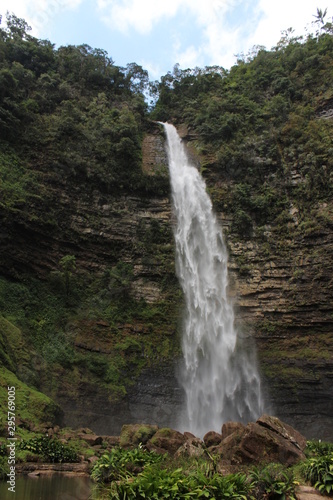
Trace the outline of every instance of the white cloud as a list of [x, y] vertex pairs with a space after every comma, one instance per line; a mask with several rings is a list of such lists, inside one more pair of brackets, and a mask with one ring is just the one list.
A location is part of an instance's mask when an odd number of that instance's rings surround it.
[[[135, 45], [137, 40], [137, 35], [146, 37], [145, 43], [152, 43], [148, 54], [141, 53], [146, 62], [143, 66], [150, 69], [150, 75], [157, 75], [162, 67], [170, 63], [170, 70], [174, 64], [179, 63], [182, 68], [217, 64], [228, 68], [235, 63], [235, 54], [246, 53], [255, 45], [264, 45], [269, 49], [279, 41], [282, 30], [293, 27], [297, 33], [303, 34], [305, 26], [311, 22], [316, 11], [318, 0], [280, 0], [276, 2], [269, 0], [28, 0], [1, 0], [1, 12], [4, 16], [7, 10], [24, 19], [33, 27], [32, 35], [47, 38], [51, 26], [53, 29], [56, 16], [74, 9], [78, 10], [77, 23], [81, 23], [79, 7], [83, 4], [98, 14], [103, 23], [113, 31], [113, 35], [118, 32], [127, 34], [129, 43]], [[158, 33], [159, 22], [165, 39], [170, 40], [170, 48], [166, 49], [159, 44]], [[90, 27], [92, 32], [99, 29], [97, 25]], [[150, 41], [148, 37], [153, 32], [155, 38]], [[158, 52], [158, 58], [154, 55]]]
[[238, 0], [207, 0], [203, 2], [202, 0], [169, 0], [165, 1], [151, 0], [97, 0], [97, 4], [104, 21], [113, 27], [123, 32], [128, 32], [131, 28], [142, 34], [148, 34], [152, 29], [154, 25], [164, 18], [172, 18], [182, 10], [185, 16], [187, 12], [195, 16], [198, 24], [205, 27], [211, 23], [215, 23], [218, 17], [224, 14]]
[[[232, 57], [234, 50], [230, 56], [226, 55], [232, 46], [234, 47], [237, 39], [237, 31], [226, 28], [225, 15], [237, 5], [249, 0], [169, 0], [165, 1], [149, 0], [97, 0], [100, 13], [104, 22], [111, 27], [128, 34], [133, 30], [142, 35], [148, 35], [161, 19], [171, 19], [177, 15], [183, 16], [186, 22], [186, 16], [190, 16], [198, 27], [198, 38], [187, 46], [180, 46], [180, 44], [173, 44], [173, 55], [174, 61], [179, 63], [181, 67], [191, 67], [201, 65], [204, 57], [209, 59], [209, 64], [221, 64]], [[201, 46], [198, 45], [198, 40], [201, 40]]]
[[17, 17], [22, 18], [32, 27], [32, 34], [37, 37], [46, 32], [48, 24], [52, 22], [54, 16], [63, 11], [71, 10], [77, 8], [82, 2], [82, 0], [31, 0], [28, 2], [25, 0], [2, 0], [2, 12], [4, 18], [7, 10], [10, 13], [14, 13]]
[[159, 80], [161, 75], [164, 72], [159, 64], [155, 64], [147, 60], [141, 59], [140, 64], [143, 68], [147, 70], [149, 74], [149, 78], [151, 81], [158, 80]]
[[224, 19], [219, 18], [217, 19], [213, 19], [210, 23], [203, 27], [204, 31], [204, 38], [205, 42], [202, 48], [202, 51], [205, 55], [205, 60], [208, 61], [208, 65], [220, 65], [226, 67], [230, 66], [234, 60], [234, 54], [238, 52], [239, 36], [239, 29], [228, 26]]
[[191, 45], [184, 50], [175, 52], [175, 59], [179, 64], [181, 68], [185, 69], [189, 68], [193, 68], [196, 66], [201, 66], [201, 60], [202, 60], [200, 47], [199, 50], [192, 45]]
[[172, 18], [177, 12], [183, 0], [169, 0], [165, 1], [149, 0], [97, 0], [97, 4], [103, 19], [106, 23], [124, 33], [128, 33], [131, 28], [142, 34], [148, 34], [155, 23], [159, 22], [161, 18], [166, 17]]
[[202, 32], [201, 43], [200, 47], [191, 46], [181, 51], [178, 48], [178, 57], [177, 61], [183, 66], [182, 61], [192, 62], [192, 66], [215, 65], [220, 65], [227, 68], [235, 62], [234, 54], [238, 52], [241, 46], [241, 29], [227, 24], [227, 15], [231, 16], [235, 7], [246, 4], [249, 0], [206, 0], [206, 3], [201, 0], [190, 0], [186, 2], [187, 6], [195, 16], [197, 24], [201, 27]]
[[259, 0], [259, 8], [263, 14], [262, 18], [257, 27], [248, 41], [250, 47], [256, 44], [264, 45], [268, 50], [277, 44], [281, 37], [281, 32], [291, 27], [295, 30], [295, 35], [303, 35], [307, 26], [315, 19], [311, 17], [317, 13], [318, 0], [303, 0], [299, 2], [287, 0], [279, 0], [279, 2], [273, 2], [270, 0]]

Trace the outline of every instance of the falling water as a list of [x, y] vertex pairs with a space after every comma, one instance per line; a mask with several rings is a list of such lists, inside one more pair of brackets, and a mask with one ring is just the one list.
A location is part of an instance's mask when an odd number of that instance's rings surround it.
[[182, 346], [184, 359], [180, 378], [186, 394], [186, 415], [180, 425], [183, 430], [189, 430], [198, 436], [202, 436], [209, 430], [221, 431], [221, 423], [231, 420], [246, 422], [257, 418], [261, 411], [260, 380], [256, 367], [254, 350], [242, 344], [234, 326], [234, 314], [232, 305], [227, 295], [228, 274], [227, 265], [227, 253], [221, 229], [216, 220], [204, 181], [195, 167], [191, 165], [175, 128], [169, 124], [163, 124], [167, 135], [169, 165], [174, 211], [176, 222], [174, 233], [176, 248], [176, 269], [184, 295], [186, 306]]

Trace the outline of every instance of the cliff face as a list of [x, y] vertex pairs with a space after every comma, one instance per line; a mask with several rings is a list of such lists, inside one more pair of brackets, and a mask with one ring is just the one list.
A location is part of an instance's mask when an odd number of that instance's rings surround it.
[[[291, 208], [292, 220], [289, 224], [288, 234], [278, 236], [274, 227], [268, 227], [264, 235], [254, 233], [251, 238], [244, 241], [231, 231], [232, 218], [217, 209], [217, 213], [224, 230], [229, 250], [230, 293], [234, 298], [237, 327], [241, 336], [250, 336], [255, 339], [267, 406], [275, 414], [294, 425], [309, 437], [332, 438], [332, 397], [333, 355], [332, 328], [333, 319], [332, 286], [332, 268], [333, 242], [331, 225], [319, 222], [332, 220], [333, 205], [326, 203], [317, 206], [313, 219], [318, 221], [317, 227], [312, 221], [308, 228], [300, 227], [298, 211]], [[144, 205], [139, 199], [122, 200], [123, 207], [127, 207], [128, 212], [123, 211], [117, 225], [112, 224], [113, 230], [102, 229], [104, 241], [100, 248], [114, 247], [120, 237], [122, 244], [122, 255], [134, 264], [135, 274], [133, 289], [137, 297], [144, 297], [149, 303], [160, 299], [163, 294], [160, 283], [166, 270], [146, 248], [145, 258], [133, 250], [151, 227], [152, 222], [159, 223], [170, 236], [167, 258], [169, 272], [173, 273], [173, 253], [170, 227], [172, 222], [170, 200], [166, 198], [147, 199]], [[175, 417], [182, 409], [182, 393], [175, 375], [175, 368], [171, 362], [159, 367], [144, 371], [135, 384], [128, 392], [125, 405], [106, 408], [113, 421], [135, 421], [138, 417], [165, 425], [175, 424]], [[143, 143], [143, 168], [152, 175], [158, 169], [165, 168], [166, 158], [161, 136], [155, 133], [147, 135]], [[208, 187], [212, 192], [219, 181], [214, 174], [214, 165], [210, 166], [206, 164], [206, 178]], [[190, 153], [199, 164], [194, 145], [188, 140]], [[86, 234], [88, 229], [79, 225], [78, 233]], [[143, 229], [136, 242], [133, 237], [143, 225]], [[228, 181], [221, 188], [228, 190]]]
[[[174, 253], [172, 237], [170, 200], [164, 193], [169, 184], [166, 155], [163, 138], [157, 126], [143, 140], [143, 174], [154, 182], [158, 178], [161, 189], [152, 194], [142, 189], [110, 191], [84, 179], [63, 177], [53, 172], [45, 176], [43, 185], [47, 194], [32, 207], [33, 217], [24, 210], [3, 217], [0, 266], [2, 275], [6, 277], [7, 295], [1, 301], [1, 309], [8, 318], [13, 311], [21, 317], [22, 339], [27, 356], [14, 366], [21, 379], [35, 386], [58, 402], [64, 413], [63, 424], [76, 427], [88, 425], [98, 432], [117, 433], [125, 422], [136, 422], [137, 418], [167, 426], [179, 412], [175, 410], [181, 403], [173, 358], [179, 356], [179, 342], [178, 329], [181, 301], [178, 285], [174, 272]], [[66, 271], [59, 263], [68, 256], [75, 257], [75, 268]]]
[[[328, 230], [301, 236], [295, 227], [295, 235], [286, 242], [286, 248], [278, 249], [278, 242], [271, 241], [269, 234], [270, 249], [269, 254], [264, 246], [255, 240], [247, 243], [230, 242], [231, 262], [231, 273], [235, 297], [237, 316], [242, 331], [248, 332], [256, 338], [259, 361], [264, 378], [268, 383], [269, 397], [275, 413], [288, 420], [308, 436], [331, 436], [333, 354], [332, 335], [332, 233]], [[239, 264], [240, 255], [242, 260]]]
[[[31, 370], [34, 374], [34, 385], [51, 397], [60, 405], [64, 413], [63, 424], [74, 426], [88, 426], [100, 433], [118, 433], [124, 423], [141, 421], [176, 427], [183, 403], [183, 395], [177, 379], [177, 364], [181, 356], [179, 346], [181, 307], [182, 301], [174, 270], [171, 205], [169, 197], [162, 194], [129, 194], [125, 192], [109, 193], [79, 182], [71, 182], [59, 178], [52, 181], [52, 217], [57, 217], [57, 224], [43, 225], [34, 219], [18, 216], [7, 221], [2, 233], [1, 261], [3, 274], [17, 279], [28, 273], [47, 281], [59, 267], [59, 260], [65, 255], [76, 255], [76, 293], [84, 294], [84, 287], [106, 304], [104, 312], [90, 301], [81, 301], [74, 315], [71, 302], [66, 310], [66, 318], [61, 325], [70, 354], [66, 361], [37, 353], [33, 348], [29, 361], [30, 371], [21, 369], [21, 377], [31, 383]], [[319, 224], [300, 228], [298, 211], [291, 208], [292, 218], [287, 235], [279, 237], [274, 227], [267, 227], [264, 235], [255, 230], [248, 239], [239, 238], [232, 229], [232, 217], [216, 203], [216, 196], [230, 188], [232, 180], [217, 178], [213, 160], [210, 164], [205, 159], [205, 177], [229, 246], [230, 293], [234, 299], [237, 326], [240, 335], [254, 337], [263, 379], [267, 408], [310, 438], [332, 438], [333, 319], [332, 290], [332, 203], [319, 204], [313, 217]], [[143, 169], [146, 175], [162, 177], [167, 182], [167, 162], [163, 138], [157, 125], [145, 137], [143, 144]], [[190, 150], [199, 164], [195, 140], [183, 129]], [[45, 206], [35, 206], [37, 213], [45, 212]], [[127, 311], [121, 316], [116, 304]]]
[[[328, 200], [317, 204], [312, 210], [306, 223], [302, 222], [304, 215], [294, 206], [290, 195], [289, 220], [282, 229], [276, 225], [265, 226], [265, 231], [255, 225], [251, 234], [245, 237], [233, 230], [233, 216], [221, 208], [221, 198], [233, 188], [233, 179], [225, 177], [223, 181], [217, 172], [214, 158], [204, 160], [206, 181], [223, 228], [229, 250], [229, 264], [230, 294], [234, 299], [236, 322], [240, 336], [250, 336], [255, 339], [264, 388], [267, 410], [289, 422], [310, 438], [332, 438], [332, 418], [333, 336], [332, 332], [333, 318], [333, 282], [332, 278], [333, 258], [333, 202]], [[190, 150], [195, 151], [197, 138], [182, 127], [182, 132]], [[290, 180], [291, 186], [305, 181], [295, 167]]]

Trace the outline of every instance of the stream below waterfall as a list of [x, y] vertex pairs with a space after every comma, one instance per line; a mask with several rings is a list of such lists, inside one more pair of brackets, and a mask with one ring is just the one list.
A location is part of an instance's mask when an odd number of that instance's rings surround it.
[[8, 483], [4, 481], [0, 481], [0, 499], [3, 500], [86, 500], [97, 500], [99, 496], [94, 496], [92, 488], [93, 484], [89, 477], [74, 476], [70, 477], [59, 473], [50, 475], [42, 475], [38, 477], [33, 477], [25, 475], [17, 475], [15, 482], [15, 492], [8, 491]]

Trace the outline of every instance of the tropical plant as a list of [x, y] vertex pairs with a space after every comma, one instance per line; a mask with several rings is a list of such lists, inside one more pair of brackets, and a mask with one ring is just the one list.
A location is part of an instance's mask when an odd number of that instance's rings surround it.
[[308, 481], [323, 494], [333, 495], [333, 453], [332, 451], [325, 455], [310, 458], [302, 464], [301, 468], [301, 472], [306, 480]]
[[199, 470], [186, 474], [182, 468], [178, 468], [174, 470], [163, 469], [152, 466], [146, 469], [132, 480], [125, 480], [113, 483], [111, 486], [110, 498], [119, 500], [122, 499], [168, 499], [181, 500], [205, 498], [218, 500], [222, 500], [227, 498], [233, 500], [246, 500], [250, 487], [246, 480], [246, 476], [242, 474], [223, 476], [217, 473], [207, 476]]
[[96, 482], [105, 483], [115, 481], [121, 478], [125, 478], [140, 473], [148, 465], [159, 463], [163, 460], [163, 456], [159, 455], [154, 452], [150, 452], [139, 446], [140, 447], [130, 450], [123, 449], [117, 447], [112, 449], [109, 453], [105, 453], [94, 465], [91, 474], [92, 479]]
[[319, 456], [327, 455], [332, 452], [333, 452], [333, 443], [331, 443], [319, 440], [313, 440], [311, 441], [307, 441], [307, 444], [305, 450], [305, 454], [309, 457], [314, 456], [318, 457]]
[[46, 461], [54, 463], [73, 462], [77, 462], [78, 458], [77, 453], [69, 446], [62, 443], [57, 439], [46, 437], [37, 437], [27, 440], [23, 440], [19, 443], [18, 448], [22, 450], [26, 450], [31, 453], [39, 455]]
[[296, 482], [292, 470], [285, 469], [281, 464], [270, 464], [262, 468], [255, 467], [250, 471], [249, 476], [251, 483], [251, 487], [254, 494], [254, 498], [265, 498], [275, 500], [295, 500], [295, 492]]

